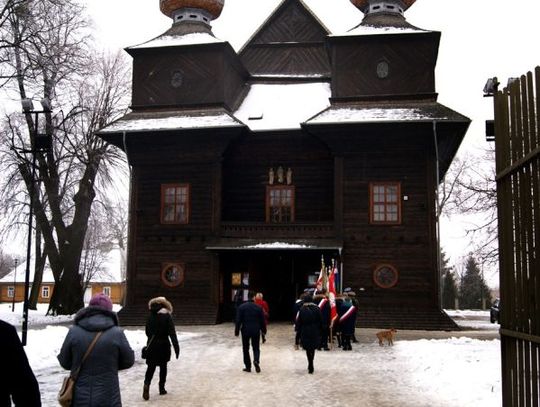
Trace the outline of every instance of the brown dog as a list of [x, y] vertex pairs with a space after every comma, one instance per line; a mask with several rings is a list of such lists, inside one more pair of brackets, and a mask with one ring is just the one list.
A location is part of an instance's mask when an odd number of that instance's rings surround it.
[[394, 344], [393, 343], [394, 336], [397, 331], [396, 329], [392, 328], [391, 329], [383, 331], [378, 332], [376, 335], [379, 341], [379, 346], [384, 346], [384, 342], [383, 344], [384, 339], [386, 339], [389, 346]]

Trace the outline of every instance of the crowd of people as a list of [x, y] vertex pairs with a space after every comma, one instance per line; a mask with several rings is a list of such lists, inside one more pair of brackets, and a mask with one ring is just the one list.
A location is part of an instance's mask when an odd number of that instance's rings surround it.
[[[77, 313], [58, 354], [58, 362], [75, 380], [71, 406], [111, 406], [118, 407], [122, 405], [117, 371], [129, 368], [134, 365], [135, 355], [119, 323], [111, 301], [107, 295], [101, 293], [93, 296], [88, 305]], [[317, 292], [306, 290], [297, 300], [294, 307], [295, 348], [305, 350], [308, 363], [308, 373], [313, 375], [315, 350], [328, 350], [334, 342], [345, 351], [353, 349], [351, 343], [356, 341], [354, 333], [356, 321], [357, 305], [355, 294], [349, 290], [331, 299], [323, 288]], [[142, 356], [146, 361], [147, 367], [144, 378], [142, 398], [149, 401], [151, 383], [156, 370], [159, 366], [159, 377], [158, 390], [160, 395], [166, 394], [167, 365], [172, 355], [171, 346], [178, 360], [180, 349], [172, 314], [172, 304], [164, 297], [155, 297], [148, 302], [149, 313], [145, 328], [147, 340]], [[34, 407], [41, 406], [39, 385], [33, 373], [15, 328], [0, 320], [0, 335], [3, 339], [5, 354], [14, 361], [10, 365], [18, 368], [6, 380], [0, 391], [0, 405]], [[260, 356], [260, 342], [264, 343], [270, 318], [270, 309], [262, 294], [250, 291], [246, 302], [238, 305], [235, 317], [235, 337], [241, 334], [244, 371], [251, 372], [252, 365], [257, 373], [261, 373]], [[252, 362], [250, 348], [254, 354]]]

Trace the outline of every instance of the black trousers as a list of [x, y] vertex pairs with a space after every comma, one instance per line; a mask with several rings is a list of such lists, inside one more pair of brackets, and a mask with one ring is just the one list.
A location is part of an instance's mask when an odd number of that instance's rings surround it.
[[254, 335], [246, 335], [242, 334], [242, 338], [243, 356], [244, 364], [246, 368], [251, 368], [250, 347], [250, 342], [253, 349], [253, 361], [258, 364], [260, 360], [260, 333], [258, 333]]
[[329, 332], [329, 327], [323, 327], [321, 331], [321, 345], [320, 347], [324, 349], [328, 348], [329, 335], [330, 331]]
[[308, 362], [308, 367], [309, 369], [313, 369], [314, 365], [313, 365], [315, 353], [315, 349], [306, 349], [306, 354]]
[[[158, 365], [154, 364], [148, 364], [145, 376], [144, 384], [149, 385], [150, 385], [155, 372], [156, 368]], [[160, 368], [159, 373], [159, 384], [163, 386], [165, 384], [167, 376], [167, 362], [160, 364], [159, 367]]]

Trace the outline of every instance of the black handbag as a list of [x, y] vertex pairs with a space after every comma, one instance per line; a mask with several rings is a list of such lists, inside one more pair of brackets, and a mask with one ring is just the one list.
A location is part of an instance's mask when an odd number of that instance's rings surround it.
[[154, 334], [146, 346], [143, 347], [141, 351], [141, 358], [143, 359], [147, 359], [148, 349], [152, 342], [155, 336]]

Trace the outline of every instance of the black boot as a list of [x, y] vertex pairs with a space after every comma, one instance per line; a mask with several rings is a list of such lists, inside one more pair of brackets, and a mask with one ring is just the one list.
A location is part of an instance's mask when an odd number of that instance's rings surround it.
[[165, 383], [161, 383], [160, 381], [159, 386], [159, 393], [160, 395], [164, 395], [168, 393], [167, 392], [165, 388]]
[[149, 400], [149, 384], [144, 384], [143, 389], [143, 394], [142, 396], [144, 400]]

